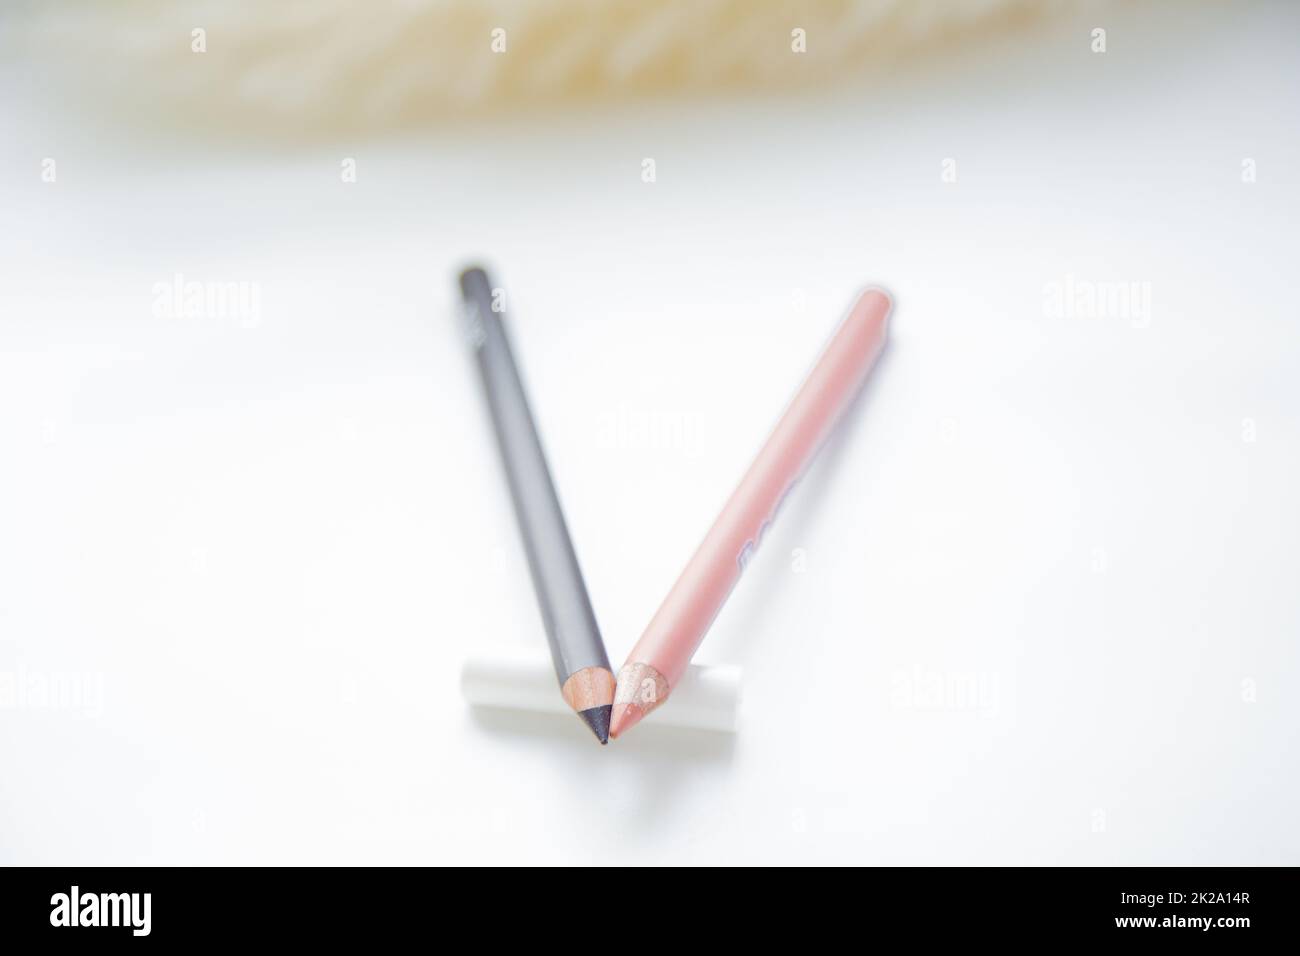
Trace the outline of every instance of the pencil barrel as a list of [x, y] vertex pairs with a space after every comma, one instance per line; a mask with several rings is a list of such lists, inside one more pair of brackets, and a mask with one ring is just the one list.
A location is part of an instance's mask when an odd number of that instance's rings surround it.
[[883, 347], [891, 302], [880, 290], [868, 290], [861, 296], [830, 341], [629, 656], [628, 663], [639, 662], [653, 667], [674, 688], [760, 543], [784, 498], [806, 469], [862, 385]]
[[466, 327], [503, 464], [558, 682], [562, 685], [570, 675], [587, 667], [609, 668], [609, 662], [505, 329], [490, 280], [482, 269], [470, 269], [461, 275]]

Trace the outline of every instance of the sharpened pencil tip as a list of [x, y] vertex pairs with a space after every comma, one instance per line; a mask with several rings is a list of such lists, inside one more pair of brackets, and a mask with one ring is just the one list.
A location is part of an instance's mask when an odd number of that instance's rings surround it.
[[611, 722], [611, 737], [617, 738], [635, 725], [664, 701], [670, 692], [669, 684], [662, 674], [648, 663], [634, 662], [624, 665], [618, 676]]
[[610, 729], [611, 736], [616, 738], [638, 723], [645, 714], [640, 706], [634, 703], [619, 703], [614, 705]]
[[612, 705], [603, 705], [579, 711], [579, 715], [590, 728], [602, 745], [607, 745], [610, 735]]

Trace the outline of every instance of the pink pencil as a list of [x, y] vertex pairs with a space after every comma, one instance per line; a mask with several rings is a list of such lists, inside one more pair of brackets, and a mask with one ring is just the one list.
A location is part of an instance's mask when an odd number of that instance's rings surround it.
[[787, 491], [798, 479], [869, 373], [884, 345], [892, 302], [885, 292], [873, 288], [863, 292], [838, 330], [639, 640], [618, 676], [610, 729], [612, 738], [625, 732], [666, 699], [681, 676], [746, 565]]

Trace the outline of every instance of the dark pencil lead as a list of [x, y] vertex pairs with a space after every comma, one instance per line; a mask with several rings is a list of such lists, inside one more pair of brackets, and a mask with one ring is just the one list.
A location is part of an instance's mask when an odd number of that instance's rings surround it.
[[608, 744], [612, 705], [603, 705], [579, 711], [579, 715], [591, 729], [602, 745]]

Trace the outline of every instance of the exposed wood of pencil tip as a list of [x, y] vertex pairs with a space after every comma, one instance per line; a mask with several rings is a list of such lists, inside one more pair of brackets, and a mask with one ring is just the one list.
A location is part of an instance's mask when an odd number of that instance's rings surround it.
[[562, 686], [562, 696], [590, 729], [603, 746], [609, 741], [609, 726], [616, 680], [610, 670], [597, 666], [591, 666], [571, 674]]
[[562, 696], [572, 709], [580, 713], [591, 708], [612, 705], [616, 683], [613, 673], [608, 669], [596, 666], [591, 666], [578, 671], [569, 676], [562, 686]]
[[615, 702], [611, 712], [610, 736], [615, 738], [637, 724], [645, 716], [661, 704], [667, 697], [671, 689], [666, 678], [652, 666], [643, 662], [631, 662], [622, 668], [616, 685]]

